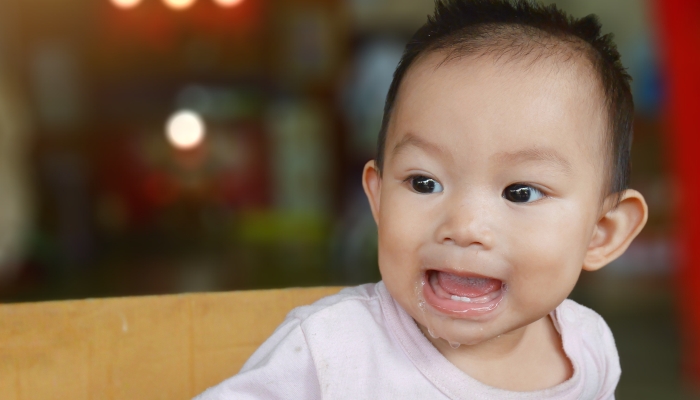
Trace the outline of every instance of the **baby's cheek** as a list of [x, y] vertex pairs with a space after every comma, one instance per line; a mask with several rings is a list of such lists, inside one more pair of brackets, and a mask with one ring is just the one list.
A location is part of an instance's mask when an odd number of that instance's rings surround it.
[[385, 231], [384, 232], [380, 231], [378, 246], [380, 266], [391, 267], [402, 264], [403, 260], [408, 256], [405, 239], [398, 235], [393, 235]]
[[581, 249], [566, 244], [543, 240], [524, 247], [520, 257], [516, 257], [513, 266], [516, 278], [512, 286], [518, 287], [528, 290], [532, 289], [534, 293], [568, 293], [575, 283], [581, 270], [582, 257], [578, 254]]
[[379, 266], [382, 278], [388, 287], [392, 287], [396, 291], [404, 292], [408, 290], [409, 278], [415, 276], [419, 268], [415, 260], [417, 259], [407, 246], [406, 241], [399, 237], [387, 235], [379, 239], [379, 251], [378, 258]]
[[392, 263], [396, 263], [405, 264], [412, 259], [415, 264], [415, 254], [417, 249], [421, 247], [422, 235], [425, 233], [416, 226], [412, 226], [415, 222], [411, 221], [407, 221], [409, 218], [399, 216], [394, 213], [394, 215], [389, 214], [384, 218], [380, 220], [380, 224], [378, 232], [380, 256], [388, 261], [393, 259]]

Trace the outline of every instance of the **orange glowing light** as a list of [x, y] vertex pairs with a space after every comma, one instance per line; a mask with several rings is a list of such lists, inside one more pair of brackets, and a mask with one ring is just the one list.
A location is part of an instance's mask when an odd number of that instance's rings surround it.
[[238, 5], [244, 1], [242, 0], [215, 0], [215, 2], [219, 5], [223, 7], [233, 7]]
[[195, 112], [187, 110], [183, 110], [175, 113], [168, 119], [166, 126], [166, 136], [171, 145], [177, 149], [186, 150], [193, 149], [203, 142], [205, 135], [205, 125], [201, 117]]
[[188, 8], [193, 5], [196, 0], [164, 0], [165, 4], [172, 9], [177, 10], [182, 10]]
[[110, 0], [113, 5], [119, 8], [125, 9], [129, 9], [134, 7], [141, 3], [141, 0]]

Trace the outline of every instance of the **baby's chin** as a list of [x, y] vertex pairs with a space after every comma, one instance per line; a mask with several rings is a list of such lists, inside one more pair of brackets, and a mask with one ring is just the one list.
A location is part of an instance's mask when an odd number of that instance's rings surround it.
[[489, 327], [477, 326], [458, 319], [439, 317], [415, 319], [414, 319], [425, 336], [437, 347], [439, 347], [439, 342], [443, 342], [455, 348], [459, 345], [474, 346], [488, 341], [500, 335], [500, 332], [494, 331]]
[[421, 292], [417, 292], [415, 301], [409, 301], [409, 304], [402, 304], [403, 308], [409, 313], [426, 337], [437, 347], [442, 342], [451, 345], [454, 349], [460, 345], [474, 346], [486, 342], [510, 330], [503, 324], [506, 316], [499, 313], [498, 317], [494, 318], [490, 315], [485, 318], [472, 318], [456, 317], [442, 313], [432, 308], [425, 300]]

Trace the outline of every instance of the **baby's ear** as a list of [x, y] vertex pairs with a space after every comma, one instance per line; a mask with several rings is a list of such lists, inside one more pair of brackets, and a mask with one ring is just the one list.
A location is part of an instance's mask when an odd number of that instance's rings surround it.
[[375, 160], [370, 160], [365, 165], [362, 178], [363, 187], [368, 199], [375, 222], [378, 223], [378, 215], [380, 204], [381, 176], [377, 168]]
[[639, 233], [647, 222], [648, 212], [646, 203], [642, 195], [635, 190], [629, 189], [623, 192], [621, 200], [618, 206], [606, 212], [597, 223], [587, 251], [583, 266], [584, 270], [593, 271], [597, 270], [614, 260], [624, 253], [632, 241]]

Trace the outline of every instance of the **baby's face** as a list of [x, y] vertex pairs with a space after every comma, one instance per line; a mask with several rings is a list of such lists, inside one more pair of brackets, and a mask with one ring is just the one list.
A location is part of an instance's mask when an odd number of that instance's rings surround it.
[[[605, 176], [603, 141], [606, 121], [597, 87], [586, 66], [549, 60], [495, 61], [489, 57], [468, 57], [438, 65], [445, 55], [431, 54], [418, 61], [403, 79], [388, 132], [382, 178], [375, 178], [375, 195], [369, 194], [379, 233], [379, 267], [387, 289], [408, 313], [429, 333], [455, 343], [474, 344], [517, 330], [548, 315], [569, 295], [581, 272], [583, 261], [602, 211], [601, 205]], [[364, 180], [371, 187], [371, 167]]]

